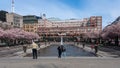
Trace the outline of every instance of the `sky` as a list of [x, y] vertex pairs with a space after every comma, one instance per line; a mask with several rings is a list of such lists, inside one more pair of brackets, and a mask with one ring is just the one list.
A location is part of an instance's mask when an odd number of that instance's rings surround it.
[[[35, 15], [39, 16], [44, 13], [44, 15], [45, 13], [47, 18], [54, 17], [62, 19], [67, 19], [74, 18], [78, 19], [89, 18], [91, 16], [102, 16], [102, 18], [103, 22], [102, 20], [103, 25], [102, 23], [103, 28], [107, 25], [114, 21], [120, 14], [120, 0], [15, 0], [15, 13], [17, 13], [21, 15]], [[5, 10], [9, 12], [11, 12], [11, 0], [0, 0], [0, 10]]]

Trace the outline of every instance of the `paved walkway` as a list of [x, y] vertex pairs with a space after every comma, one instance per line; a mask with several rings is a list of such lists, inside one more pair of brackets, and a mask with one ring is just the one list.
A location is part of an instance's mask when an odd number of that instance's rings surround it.
[[[26, 56], [26, 54], [32, 53], [32, 49], [31, 48], [27, 49], [26, 53], [22, 52], [24, 51], [20, 51], [13, 54], [17, 56], [13, 56], [15, 57], [22, 57]], [[40, 48], [38, 48], [38, 50], [46, 47], [51, 46], [47, 44], [48, 45], [41, 44]]]
[[37, 59], [33, 59], [30, 57], [31, 58], [26, 57], [28, 58], [23, 57], [25, 58], [4, 58], [0, 59], [0, 68], [120, 68], [120, 58], [106, 58], [96, 57], [98, 58], [92, 57], [93, 58], [89, 57], [82, 57], [84, 58], [80, 57], [75, 57], [77, 58], [71, 57], [63, 58], [59, 59], [56, 57], [48, 57], [46, 58], [40, 57], [36, 60]]
[[[102, 46], [102, 51], [99, 47], [100, 51], [99, 49], [97, 55], [99, 57], [106, 57], [119, 58], [120, 56], [120, 51], [112, 49], [107, 48], [103, 48]], [[94, 53], [94, 49], [92, 50], [89, 46], [91, 45], [86, 45], [84, 49], [84, 50]], [[83, 48], [81, 44], [77, 45], [74, 45], [81, 48]], [[105, 50], [106, 50], [106, 51], [105, 52]]]
[[[16, 52], [15, 54], [19, 55], [14, 57], [0, 58], [0, 68], [120, 68], [120, 58], [110, 58], [113, 56], [111, 56], [112, 54], [102, 51], [99, 51], [98, 53], [99, 57], [63, 57], [60, 59], [56, 57], [38, 57], [38, 59], [32, 59], [32, 57], [22, 57], [27, 54], [23, 53], [23, 51], [19, 51], [21, 52]], [[92, 48], [86, 47], [84, 49], [91, 52], [95, 52], [92, 50], [90, 49]], [[31, 49], [29, 49], [28, 48], [27, 53], [31, 53]], [[43, 45], [39, 48], [42, 48], [47, 47]], [[82, 48], [82, 45], [78, 45], [78, 47]]]

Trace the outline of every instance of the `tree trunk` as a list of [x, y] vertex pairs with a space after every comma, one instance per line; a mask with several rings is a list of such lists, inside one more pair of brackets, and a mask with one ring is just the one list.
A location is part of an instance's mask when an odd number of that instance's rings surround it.
[[119, 40], [117, 35], [115, 38], [115, 45], [118, 46], [119, 44]]

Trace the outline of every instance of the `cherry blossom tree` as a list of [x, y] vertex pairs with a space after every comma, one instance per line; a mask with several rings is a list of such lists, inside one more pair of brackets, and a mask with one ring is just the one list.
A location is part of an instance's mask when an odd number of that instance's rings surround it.
[[88, 42], [92, 42], [92, 40], [97, 41], [100, 37], [100, 32], [90, 32], [86, 33], [84, 37], [85, 37]]
[[18, 42], [19, 41], [23, 43], [27, 41], [30, 41], [34, 39], [38, 39], [39, 38], [38, 34], [30, 32], [27, 32], [21, 29], [15, 28], [11, 29], [10, 29], [3, 31], [4, 30], [0, 29], [0, 39], [3, 38], [4, 39], [6, 43], [11, 44], [12, 42], [15, 43], [13, 42]]
[[1, 27], [0, 29], [0, 39], [3, 37], [4, 33], [3, 29]]
[[120, 33], [120, 26], [119, 28], [120, 24], [120, 23], [118, 23], [116, 24], [111, 26], [112, 28], [109, 33], [109, 36], [110, 38], [115, 40], [115, 45], [117, 45], [118, 47], [119, 43]]
[[113, 24], [107, 27], [103, 30], [101, 35], [103, 39], [108, 39], [108, 40], [112, 39], [110, 40], [114, 39], [115, 41], [115, 45], [118, 45], [119, 43], [119, 41], [118, 41], [120, 37], [120, 29], [119, 25], [120, 27], [120, 22], [119, 22], [115, 24]]
[[105, 39], [109, 39], [108, 35], [110, 30], [111, 30], [111, 26], [110, 25], [106, 27], [105, 27], [102, 32], [101, 35], [102, 38]]

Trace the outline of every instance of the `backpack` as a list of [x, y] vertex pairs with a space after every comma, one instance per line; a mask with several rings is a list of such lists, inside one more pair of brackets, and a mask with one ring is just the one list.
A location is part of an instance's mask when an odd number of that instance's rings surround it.
[[64, 46], [62, 48], [62, 52], [65, 52], [66, 50]]

